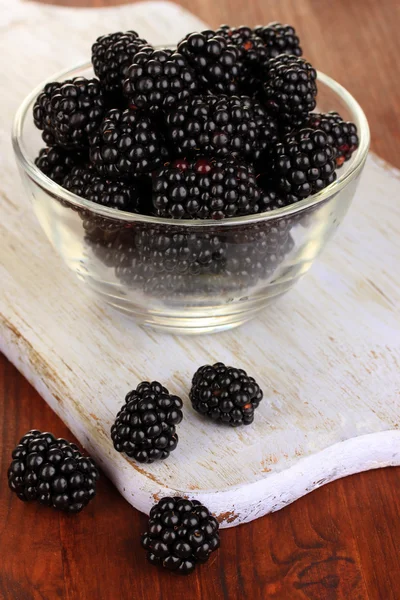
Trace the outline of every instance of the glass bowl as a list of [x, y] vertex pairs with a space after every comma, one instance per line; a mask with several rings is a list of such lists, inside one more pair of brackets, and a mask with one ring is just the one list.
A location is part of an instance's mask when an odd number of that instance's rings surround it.
[[[237, 326], [249, 320], [292, 287], [305, 274], [345, 216], [354, 195], [366, 158], [369, 146], [369, 130], [366, 118], [360, 106], [344, 88], [323, 73], [318, 73], [318, 111], [335, 110], [358, 126], [360, 147], [338, 172], [338, 179], [324, 190], [293, 205], [262, 214], [212, 221], [163, 219], [124, 212], [98, 205], [68, 192], [44, 175], [33, 162], [43, 144], [40, 133], [33, 124], [32, 111], [34, 101], [46, 82], [39, 85], [24, 101], [17, 112], [13, 127], [13, 145], [21, 176], [37, 217], [46, 235], [66, 263], [96, 296], [111, 306], [137, 319], [140, 323], [176, 333], [200, 333], [213, 332]], [[92, 77], [94, 73], [89, 63], [53, 76], [49, 81], [62, 80], [78, 76]]]

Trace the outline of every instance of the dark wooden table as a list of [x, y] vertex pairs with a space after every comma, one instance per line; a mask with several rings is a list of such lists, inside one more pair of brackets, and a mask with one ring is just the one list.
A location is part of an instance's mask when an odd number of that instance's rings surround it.
[[[20, 435], [31, 428], [54, 431], [57, 435], [72, 438], [66, 428], [25, 380], [4, 357], [0, 357], [0, 423], [2, 436], [0, 462], [0, 600], [200, 600], [240, 599], [263, 600], [400, 600], [400, 469], [385, 469], [353, 476], [325, 486], [284, 509], [247, 525], [222, 532], [222, 547], [207, 564], [188, 578], [180, 578], [150, 567], [140, 546], [139, 537], [145, 528], [146, 518], [125, 502], [106, 478], [102, 476], [97, 499], [78, 517], [68, 517], [39, 506], [22, 504], [7, 488], [6, 475], [11, 451]], [[400, 3], [395, 0], [281, 0], [181, 0], [181, 4], [214, 26], [223, 22], [254, 24], [278, 20], [292, 23], [301, 35], [306, 56], [319, 68], [337, 79], [353, 93], [365, 108], [372, 130], [373, 150], [400, 168], [400, 120], [398, 116], [400, 105]], [[99, 6], [114, 3], [110, 0], [87, 0], [87, 4]], [[59, 4], [84, 5], [78, 0], [58, 0]]]

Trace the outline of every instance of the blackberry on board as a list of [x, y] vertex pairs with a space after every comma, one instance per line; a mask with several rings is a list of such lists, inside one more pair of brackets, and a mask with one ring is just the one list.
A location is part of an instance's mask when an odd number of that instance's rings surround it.
[[278, 128], [275, 119], [267, 114], [264, 108], [255, 100], [246, 96], [223, 96], [203, 95], [193, 97], [186, 102], [180, 103], [167, 114], [166, 122], [168, 135], [177, 155], [182, 156], [202, 155], [218, 157], [227, 157], [232, 156], [241, 157], [251, 162], [258, 160], [264, 150], [276, 142], [278, 138]]
[[8, 481], [10, 489], [17, 494], [18, 498], [24, 501], [37, 501], [42, 504], [71, 513], [80, 512], [96, 494], [96, 482], [99, 477], [99, 472], [92, 458], [82, 456], [77, 446], [61, 438], [57, 439], [51, 433], [32, 430], [23, 436], [12, 453], [12, 461], [8, 471]]
[[111, 429], [111, 437], [116, 450], [123, 453], [141, 463], [151, 463], [155, 460], [166, 459], [178, 444], [178, 438], [175, 426], [182, 421], [182, 401], [178, 396], [172, 395], [159, 382], [141, 382], [136, 389], [127, 394], [124, 405], [118, 413], [115, 421]]
[[182, 158], [167, 164], [153, 174], [153, 204], [156, 215], [162, 217], [190, 219], [218, 219], [255, 213], [259, 210], [260, 191], [257, 185], [254, 170], [250, 165], [229, 159], [217, 159], [199, 158], [191, 161]]
[[124, 32], [117, 32], [99, 37], [92, 47], [92, 62], [95, 73], [99, 79], [107, 93], [116, 96], [122, 93], [122, 86], [128, 68], [132, 63], [135, 56], [142, 48], [149, 45], [146, 40], [139, 38], [139, 35], [134, 31], [128, 31]]
[[69, 151], [59, 147], [47, 147], [41, 149], [35, 160], [35, 164], [44, 174], [57, 183], [61, 184], [66, 176], [70, 174], [73, 168], [85, 161], [85, 153], [81, 153], [77, 151]]
[[160, 166], [167, 159], [168, 153], [162, 135], [157, 130], [150, 118], [137, 109], [129, 108], [124, 110], [114, 109], [107, 112], [97, 132], [90, 140], [90, 159], [99, 174], [108, 179], [130, 179], [136, 176], [150, 173]]
[[218, 422], [228, 424], [234, 427], [251, 424], [254, 419], [254, 413], [263, 397], [263, 393], [254, 378], [248, 376], [246, 372], [242, 369], [226, 366], [221, 361], [212, 365], [206, 365], [199, 368], [193, 376], [190, 397], [193, 408], [198, 412]]
[[263, 93], [267, 109], [284, 124], [295, 125], [301, 124], [316, 105], [317, 87], [316, 83], [317, 73], [310, 63], [304, 59], [282, 53], [268, 62], [263, 89]]
[[262, 39], [264, 44], [269, 58], [274, 58], [281, 54], [289, 54], [298, 57], [302, 55], [302, 50], [300, 46], [300, 41], [293, 27], [289, 25], [277, 22], [273, 22], [263, 26], [258, 26], [253, 29], [254, 33], [260, 38]]
[[169, 109], [180, 101], [184, 101], [195, 93], [198, 88], [197, 78], [194, 71], [189, 65], [185, 57], [179, 53], [170, 49], [160, 49], [144, 48], [137, 54], [126, 72], [126, 77], [123, 84], [123, 90], [131, 105], [150, 112], [156, 112]]
[[349, 160], [359, 145], [359, 139], [356, 125], [349, 121], [345, 121], [338, 112], [331, 111], [327, 113], [311, 113], [304, 126], [313, 129], [318, 129], [324, 131], [328, 138], [328, 143], [334, 147], [336, 151], [336, 162], [337, 168], [341, 167], [345, 161]]
[[[46, 86], [45, 90], [39, 96], [34, 106], [35, 124], [43, 124], [44, 132], [43, 137], [48, 145], [56, 145], [66, 148], [83, 148], [87, 146], [89, 137], [98, 127], [105, 112], [105, 98], [100, 82], [96, 79], [87, 79], [83, 77], [77, 77], [58, 84], [50, 84], [51, 87]], [[50, 135], [51, 141], [45, 140]]]
[[328, 140], [327, 134], [322, 131], [305, 128], [292, 135], [287, 136], [283, 142], [277, 144], [271, 155], [271, 176], [278, 190], [286, 194], [302, 199], [320, 191], [336, 180], [336, 173], [335, 150]]
[[213, 30], [206, 30], [200, 33], [193, 33], [189, 34], [179, 43], [177, 48], [179, 53], [183, 55], [194, 70], [201, 86], [203, 90], [216, 94], [225, 94], [232, 95], [237, 93], [238, 89], [239, 67], [238, 63], [239, 53], [236, 47], [228, 41], [224, 36], [218, 35]]
[[196, 500], [190, 500], [180, 497], [165, 497], [152, 507], [149, 516], [148, 529], [142, 536], [142, 546], [147, 552], [147, 557], [150, 563], [158, 565], [182, 575], [187, 575], [193, 572], [197, 564], [207, 562], [211, 554], [220, 547], [219, 526], [218, 522], [210, 513], [208, 509]]

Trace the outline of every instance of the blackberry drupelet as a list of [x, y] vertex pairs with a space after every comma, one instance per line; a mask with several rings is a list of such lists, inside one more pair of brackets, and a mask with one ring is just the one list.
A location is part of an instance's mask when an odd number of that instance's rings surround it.
[[51, 99], [53, 94], [58, 91], [62, 84], [58, 82], [53, 82], [46, 84], [42, 92], [38, 95], [33, 108], [33, 118], [35, 126], [40, 130], [42, 130], [42, 138], [48, 146], [53, 146], [56, 142], [52, 122], [51, 113], [52, 115], [51, 106]]
[[140, 383], [135, 390], [128, 393], [125, 400], [125, 405], [121, 408], [111, 429], [111, 436], [115, 449], [142, 463], [151, 463], [155, 460], [166, 459], [177, 446], [178, 440], [175, 426], [182, 421], [182, 401], [179, 397], [169, 394], [168, 390], [159, 383], [154, 381]]
[[212, 552], [220, 547], [219, 526], [218, 521], [211, 515], [208, 509], [196, 500], [189, 500], [179, 497], [165, 497], [151, 508], [147, 531], [142, 535], [142, 546], [147, 552], [147, 557], [150, 563], [158, 565], [182, 575], [187, 575], [194, 571], [197, 564], [207, 562]]
[[105, 91], [115, 97], [122, 94], [122, 85], [125, 78], [128, 67], [132, 64], [134, 56], [144, 47], [149, 45], [146, 40], [139, 38], [138, 34], [134, 31], [128, 31], [126, 32], [118, 32], [102, 36], [98, 38], [92, 47], [92, 62], [95, 74], [96, 74], [103, 86]]
[[213, 30], [207, 30], [200, 33], [192, 33], [187, 35], [178, 45], [178, 52], [183, 55], [194, 70], [201, 86], [203, 90], [216, 94], [225, 94], [232, 95], [237, 93], [238, 89], [239, 67], [238, 63], [239, 53], [236, 47], [232, 44], [222, 35], [217, 35]]
[[341, 167], [345, 161], [349, 160], [354, 152], [359, 147], [359, 139], [357, 133], [357, 128], [355, 124], [351, 122], [347, 122], [336, 112], [332, 111], [327, 113], [311, 113], [306, 122], [305, 127], [313, 129], [318, 129], [324, 131], [328, 138], [328, 143], [334, 147], [336, 151], [336, 162], [337, 168]]
[[191, 162], [185, 159], [178, 159], [172, 163], [168, 163], [153, 174], [153, 204], [156, 216], [180, 219], [215, 219], [252, 214], [258, 212], [259, 208], [260, 191], [257, 185], [253, 168], [245, 163], [240, 163], [230, 159], [217, 159], [200, 158]]
[[82, 456], [77, 446], [61, 438], [57, 439], [50, 433], [42, 433], [37, 430], [32, 430], [22, 437], [17, 446], [12, 453], [12, 461], [8, 471], [9, 488], [17, 494], [18, 498], [24, 501], [37, 501], [42, 504], [72, 513], [80, 512], [96, 494], [96, 482], [99, 477], [99, 473], [94, 462], [91, 458]]
[[89, 136], [97, 130], [105, 113], [105, 99], [102, 87], [97, 79], [87, 79], [83, 77], [78, 77], [64, 82], [52, 92], [50, 99], [50, 129], [57, 145], [67, 148], [82, 148], [88, 146]]
[[282, 54], [269, 61], [263, 86], [263, 92], [266, 103], [267, 110], [276, 116], [281, 123], [299, 126], [316, 106], [317, 87], [316, 83], [317, 73], [310, 63], [303, 59], [290, 55]]
[[281, 54], [289, 54], [298, 57], [302, 55], [302, 50], [300, 46], [300, 42], [293, 27], [289, 25], [283, 25], [278, 22], [273, 22], [265, 26], [258, 26], [253, 29], [255, 35], [262, 39], [266, 49], [269, 58], [274, 58]]
[[198, 87], [197, 79], [194, 71], [183, 56], [177, 52], [170, 49], [154, 50], [150, 48], [143, 48], [135, 57], [132, 63], [127, 70], [123, 88], [124, 93], [132, 106], [154, 113], [172, 108], [180, 101], [185, 101], [197, 91]]
[[35, 160], [35, 164], [44, 174], [57, 183], [61, 184], [66, 176], [69, 175], [74, 167], [84, 162], [85, 154], [75, 151], [72, 152], [58, 147], [47, 147], [41, 149], [38, 156]]
[[263, 393], [254, 378], [248, 376], [244, 370], [226, 366], [220, 362], [213, 365], [206, 365], [199, 368], [193, 376], [190, 398], [194, 409], [215, 421], [224, 423], [232, 426], [249, 425], [254, 421], [254, 412], [263, 397]]
[[329, 144], [327, 134], [320, 130], [303, 129], [294, 134], [287, 136], [283, 142], [277, 144], [271, 155], [271, 176], [278, 190], [285, 194], [292, 195], [301, 199], [318, 192], [336, 180], [335, 149]]
[[138, 110], [130, 108], [125, 110], [113, 109], [107, 113], [99, 129], [91, 139], [90, 158], [98, 173], [108, 179], [131, 179], [136, 176], [150, 173], [159, 167], [169, 157], [161, 134], [157, 131], [150, 118]]
[[239, 156], [251, 162], [258, 160], [262, 152], [277, 141], [277, 124], [274, 118], [268, 115], [263, 107], [255, 100], [246, 96], [196, 96], [188, 101], [177, 105], [173, 110], [169, 111], [166, 119], [168, 135], [178, 156], [197, 155], [205, 155], [219, 157]]
[[258, 90], [260, 86], [260, 81], [266, 64], [270, 57], [266, 47], [262, 39], [254, 33], [250, 27], [242, 26], [237, 28], [233, 28], [227, 25], [221, 25], [216, 33], [226, 38], [233, 45], [238, 49], [239, 55], [238, 59], [239, 73], [238, 79], [241, 91], [250, 96], [254, 95]]

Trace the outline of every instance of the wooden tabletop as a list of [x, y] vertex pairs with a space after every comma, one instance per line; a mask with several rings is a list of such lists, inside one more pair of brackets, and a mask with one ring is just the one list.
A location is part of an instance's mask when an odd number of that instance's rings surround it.
[[[33, 389], [4, 357], [0, 357], [0, 423], [2, 435], [0, 454], [0, 600], [11, 600], [176, 600], [221, 599], [284, 600], [400, 600], [400, 468], [372, 471], [340, 480], [323, 487], [284, 509], [247, 525], [221, 532], [221, 550], [189, 578], [179, 578], [148, 565], [139, 543], [139, 534], [145, 530], [146, 518], [123, 500], [105, 477], [100, 480], [97, 498], [79, 516], [69, 517], [39, 506], [22, 504], [7, 488], [6, 477], [11, 451], [22, 433], [32, 428], [52, 431], [58, 435], [72, 439], [71, 434]], [[352, 92], [366, 111], [371, 127], [373, 149], [384, 158], [400, 168], [400, 120], [397, 115], [400, 104], [400, 3], [393, 0], [336, 0], [332, 2], [317, 0], [217, 0], [180, 0], [181, 4], [213, 26], [224, 22], [253, 25], [276, 20], [293, 24], [300, 34], [305, 55], [317, 67], [335, 78]], [[87, 0], [87, 4], [98, 6], [114, 3], [109, 0]], [[84, 5], [80, 0], [57, 0], [57, 4]], [[127, 23], [127, 29], [136, 27]]]

